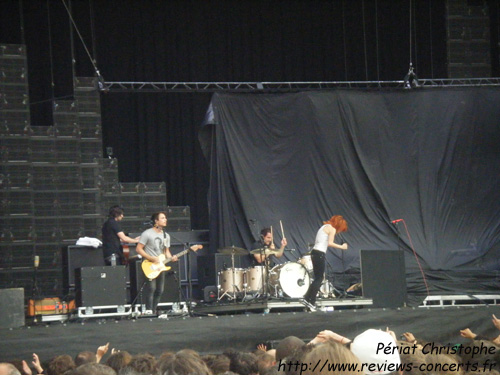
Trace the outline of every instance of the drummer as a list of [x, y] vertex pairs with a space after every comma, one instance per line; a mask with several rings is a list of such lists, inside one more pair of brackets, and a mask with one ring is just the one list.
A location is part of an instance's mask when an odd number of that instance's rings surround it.
[[286, 238], [281, 239], [281, 247], [277, 250], [274, 242], [271, 228], [263, 228], [260, 233], [260, 239], [253, 244], [250, 250], [263, 249], [268, 249], [276, 251], [273, 255], [257, 254], [250, 254], [252, 261], [260, 264], [264, 262], [267, 258], [271, 258], [268, 260], [272, 260], [272, 257], [279, 258], [283, 255], [287, 242]]

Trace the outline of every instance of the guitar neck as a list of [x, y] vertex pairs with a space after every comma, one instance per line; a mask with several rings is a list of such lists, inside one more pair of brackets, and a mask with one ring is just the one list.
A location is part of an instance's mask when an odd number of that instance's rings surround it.
[[[185, 249], [187, 250], [184, 250], [174, 255], [178, 256], [176, 257], [179, 258], [189, 252], [190, 249]], [[169, 259], [165, 259], [164, 264], [170, 263], [172, 258], [167, 258]]]

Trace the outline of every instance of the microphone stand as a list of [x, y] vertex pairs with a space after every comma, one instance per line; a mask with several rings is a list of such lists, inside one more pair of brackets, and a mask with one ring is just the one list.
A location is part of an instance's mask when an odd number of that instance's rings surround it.
[[191, 262], [190, 260], [191, 256], [190, 252], [189, 243], [187, 243], [187, 242], [183, 244], [184, 248], [184, 250], [188, 250], [187, 257], [187, 271], [188, 289], [187, 293], [186, 304], [189, 317], [193, 317], [194, 315], [192, 311], [192, 305], [191, 307], [192, 297], [192, 287], [191, 266]]
[[[335, 293], [341, 298], [343, 298], [347, 296], [346, 292], [345, 291], [341, 291], [336, 288], [334, 284], [335, 276], [335, 274], [332, 266], [326, 257], [325, 257], [327, 268], [330, 272], [330, 278], [332, 279], [331, 284], [332, 288], [332, 292], [334, 295], [335, 297]], [[325, 275], [325, 279], [328, 283], [329, 282], [329, 278]], [[344, 274], [345, 276], [345, 272], [343, 270]], [[333, 278], [332, 276], [333, 274]]]
[[34, 318], [36, 322], [36, 317], [37, 313], [36, 308], [36, 301], [40, 296], [40, 291], [38, 285], [38, 281], [37, 272], [39, 265], [39, 256], [35, 255], [34, 256], [34, 263], [33, 276], [32, 297], [33, 308]]
[[403, 250], [401, 244], [401, 236], [400, 232], [399, 227], [397, 224], [397, 221], [393, 221], [391, 222], [396, 229], [397, 234], [398, 246], [398, 250]]
[[[186, 301], [187, 311], [188, 316], [192, 317], [193, 315], [191, 308], [191, 304], [188, 300], [188, 298], [186, 298], [182, 289], [181, 283], [178, 277], [177, 276], [177, 272], [173, 270], [169, 270], [167, 274], [172, 274], [176, 283], [178, 287], [178, 298], [177, 302], [179, 306], [180, 307], [183, 297]], [[172, 312], [175, 313], [174, 309], [172, 309]]]
[[146, 277], [142, 284], [135, 297], [131, 303], [131, 307], [132, 317], [137, 317], [136, 311], [135, 313], [134, 310], [136, 306], [138, 301], [140, 301], [139, 304], [141, 311], [142, 314], [145, 311], [142, 311], [143, 303], [143, 290], [148, 280]]

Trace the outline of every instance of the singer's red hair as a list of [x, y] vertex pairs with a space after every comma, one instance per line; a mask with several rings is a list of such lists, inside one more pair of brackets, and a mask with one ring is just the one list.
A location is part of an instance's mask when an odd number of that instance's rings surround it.
[[325, 224], [329, 224], [336, 229], [337, 232], [344, 232], [348, 230], [348, 225], [345, 219], [340, 215], [334, 215], [327, 221], [322, 222]]

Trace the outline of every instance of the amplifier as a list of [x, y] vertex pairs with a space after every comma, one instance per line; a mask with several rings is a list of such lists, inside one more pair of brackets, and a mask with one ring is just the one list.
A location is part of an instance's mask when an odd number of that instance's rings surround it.
[[103, 251], [101, 247], [97, 248], [87, 246], [69, 245], [63, 252], [63, 263], [64, 273], [63, 275], [64, 287], [66, 291], [75, 288], [75, 270], [84, 267], [91, 267], [104, 266]]
[[124, 305], [127, 303], [126, 266], [106, 266], [104, 267], [83, 267], [75, 270], [76, 288], [76, 302], [78, 307], [97, 306], [107, 306]]
[[24, 298], [24, 288], [10, 288], [8, 289], [0, 289], [0, 329], [7, 328], [15, 328], [25, 326]]

